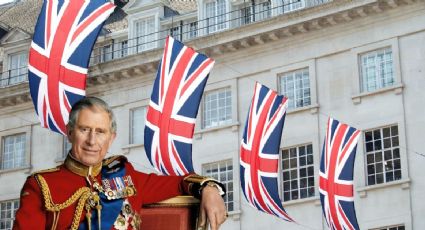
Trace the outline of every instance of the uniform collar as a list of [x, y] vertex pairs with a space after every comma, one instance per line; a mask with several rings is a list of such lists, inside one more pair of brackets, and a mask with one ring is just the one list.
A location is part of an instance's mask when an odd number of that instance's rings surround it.
[[96, 177], [101, 171], [102, 167], [102, 163], [101, 161], [98, 165], [92, 166], [88, 166], [84, 165], [78, 161], [69, 153], [64, 163], [65, 167], [72, 172], [78, 175], [83, 176], [85, 177], [90, 175], [94, 177]]

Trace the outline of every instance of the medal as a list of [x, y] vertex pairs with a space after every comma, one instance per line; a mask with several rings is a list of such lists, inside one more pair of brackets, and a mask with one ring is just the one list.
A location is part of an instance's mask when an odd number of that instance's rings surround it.
[[133, 196], [136, 194], [136, 190], [130, 175], [127, 175], [123, 177], [116, 177], [108, 179], [103, 179], [102, 182], [102, 188], [103, 192], [109, 201], [110, 200], [119, 199], [128, 197]]

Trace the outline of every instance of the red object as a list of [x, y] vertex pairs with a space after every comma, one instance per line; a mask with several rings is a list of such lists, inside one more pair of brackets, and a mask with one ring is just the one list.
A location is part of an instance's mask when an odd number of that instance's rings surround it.
[[151, 205], [144, 206], [140, 211], [140, 215], [142, 220], [141, 229], [146, 230], [187, 230], [198, 229], [197, 225], [199, 213], [199, 200], [189, 196], [182, 196], [178, 197], [172, 198], [162, 202]]
[[[138, 210], [144, 204], [158, 202], [178, 195], [187, 194], [188, 189], [187, 184], [183, 182], [183, 177], [177, 176], [160, 176], [153, 174], [147, 174], [136, 171], [130, 163], [125, 161], [126, 175], [131, 175], [138, 195], [127, 198], [134, 210]], [[46, 211], [43, 196], [40, 188], [34, 176], [30, 176], [25, 183], [21, 193], [20, 207], [16, 214], [16, 217], [13, 229], [26, 229], [31, 228], [32, 230], [43, 229], [51, 229], [54, 216], [52, 212]], [[57, 171], [49, 172], [40, 173], [47, 182], [53, 202], [56, 204], [60, 204], [64, 202], [68, 199], [80, 188], [88, 186], [85, 177], [77, 175], [69, 170], [62, 164]], [[69, 229], [73, 218], [78, 200], [68, 207], [60, 211], [59, 217], [57, 225], [57, 229]], [[80, 217], [80, 223], [85, 220], [85, 210]], [[100, 173], [96, 180], [101, 181]], [[102, 210], [102, 213], [107, 212], [107, 210]]]

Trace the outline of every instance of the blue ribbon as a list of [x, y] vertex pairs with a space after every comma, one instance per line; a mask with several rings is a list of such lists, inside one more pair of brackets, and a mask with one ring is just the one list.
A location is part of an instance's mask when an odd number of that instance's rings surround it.
[[[100, 193], [100, 202], [102, 206], [101, 215], [101, 225], [102, 229], [111, 229], [121, 210], [124, 200], [123, 198], [119, 199], [112, 200], [108, 200], [106, 196], [102, 193]], [[117, 177], [124, 177], [126, 171], [124, 165], [120, 169], [115, 172], [108, 172], [107, 166], [102, 168], [102, 179], [111, 179]], [[92, 212], [91, 225], [91, 229], [98, 229], [98, 216], [97, 211], [95, 208]], [[79, 230], [88, 230], [87, 225], [88, 225], [87, 221], [83, 221], [79, 226]]]

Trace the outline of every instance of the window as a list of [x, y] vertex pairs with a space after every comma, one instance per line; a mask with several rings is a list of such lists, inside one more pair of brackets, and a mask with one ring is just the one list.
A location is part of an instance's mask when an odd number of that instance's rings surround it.
[[210, 33], [222, 30], [227, 28], [226, 21], [226, 0], [214, 0], [216, 1], [207, 2], [205, 6], [205, 7], [207, 22], [208, 33]]
[[243, 25], [251, 23], [253, 20], [252, 12], [250, 11], [252, 11], [252, 7], [248, 6], [249, 7], [245, 7], [240, 10], [241, 11], [240, 15], [241, 13], [241, 19], [240, 17], [241, 23], [239, 24]]
[[19, 207], [19, 201], [17, 198], [16, 200], [4, 201], [0, 202], [0, 230], [8, 230], [12, 229], [14, 219], [16, 215], [16, 212]]
[[26, 146], [26, 133], [14, 135], [9, 136], [5, 136], [2, 141], [2, 145], [1, 166], [1, 170], [9, 169], [25, 167], [27, 165], [25, 148]]
[[110, 44], [108, 45], [106, 45], [102, 47], [102, 62], [104, 62], [109, 61], [113, 59], [112, 54], [112, 45]]
[[307, 144], [309, 145], [295, 147], [282, 150], [282, 161], [283, 183], [283, 193], [284, 201], [296, 200], [314, 196], [315, 195], [314, 174], [313, 157], [312, 144]]
[[225, 203], [228, 211], [233, 211], [235, 207], [234, 208], [233, 183], [233, 168], [232, 161], [230, 160], [225, 160], [227, 161], [223, 161], [206, 164], [202, 166], [203, 175], [211, 177], [221, 182], [225, 187], [227, 192], [224, 198]]
[[119, 58], [122, 58], [128, 55], [128, 42], [127, 40], [121, 41], [116, 41], [112, 40], [111, 43], [111, 44], [106, 45], [101, 48], [101, 62], [104, 62]]
[[288, 97], [288, 109], [298, 108], [311, 105], [310, 83], [309, 74], [308, 68], [302, 69], [286, 73], [280, 76], [280, 93]]
[[144, 142], [144, 130], [146, 115], [146, 107], [140, 107], [138, 108], [132, 109], [130, 112], [130, 144], [143, 144]]
[[188, 39], [192, 39], [197, 37], [198, 35], [198, 22], [196, 21], [194, 22], [189, 23]]
[[13, 54], [9, 56], [8, 72], [8, 76], [9, 78], [7, 83], [5, 83], [6, 85], [19, 83], [27, 80], [27, 74], [28, 58], [28, 54], [27, 52], [23, 52], [21, 53]]
[[366, 53], [360, 55], [360, 60], [361, 88], [362, 92], [369, 92], [374, 91], [378, 89], [393, 85], [394, 83], [393, 61], [392, 52], [391, 48], [385, 48]]
[[227, 88], [222, 89], [206, 93], [204, 97], [203, 104], [202, 128], [209, 128], [227, 124], [231, 123], [232, 119], [231, 96], [231, 90]]
[[248, 24], [254, 21], [257, 21], [265, 19], [271, 17], [271, 2], [269, 1], [264, 1], [266, 2], [259, 3], [255, 5], [255, 12], [252, 12], [253, 7], [252, 6], [245, 7], [240, 10], [241, 12], [241, 25]]
[[119, 41], [115, 43], [114, 44], [114, 58], [120, 58], [124, 57], [128, 55], [128, 41], [126, 40], [122, 41]]
[[180, 30], [180, 26], [178, 26], [170, 28], [169, 32], [170, 36], [172, 36], [174, 38], [178, 40], [180, 40], [180, 34], [181, 36]]
[[304, 8], [305, 6], [305, 1], [303, 0], [283, 0], [283, 13], [289, 12]]
[[145, 19], [140, 20], [135, 23], [135, 28], [137, 40], [137, 52], [145, 51], [151, 49], [155, 48], [156, 43], [155, 42], [155, 19], [154, 17], [150, 17]]
[[270, 0], [263, 2], [257, 5], [256, 4], [257, 10], [258, 20], [262, 20], [271, 17], [271, 4]]
[[391, 126], [365, 132], [366, 163], [367, 167], [367, 184], [370, 185], [379, 184], [401, 179], [402, 176], [401, 171], [399, 142], [399, 134], [397, 126]]
[[375, 230], [405, 230], [405, 226], [404, 225], [400, 225], [398, 226], [387, 227], [372, 229]]

